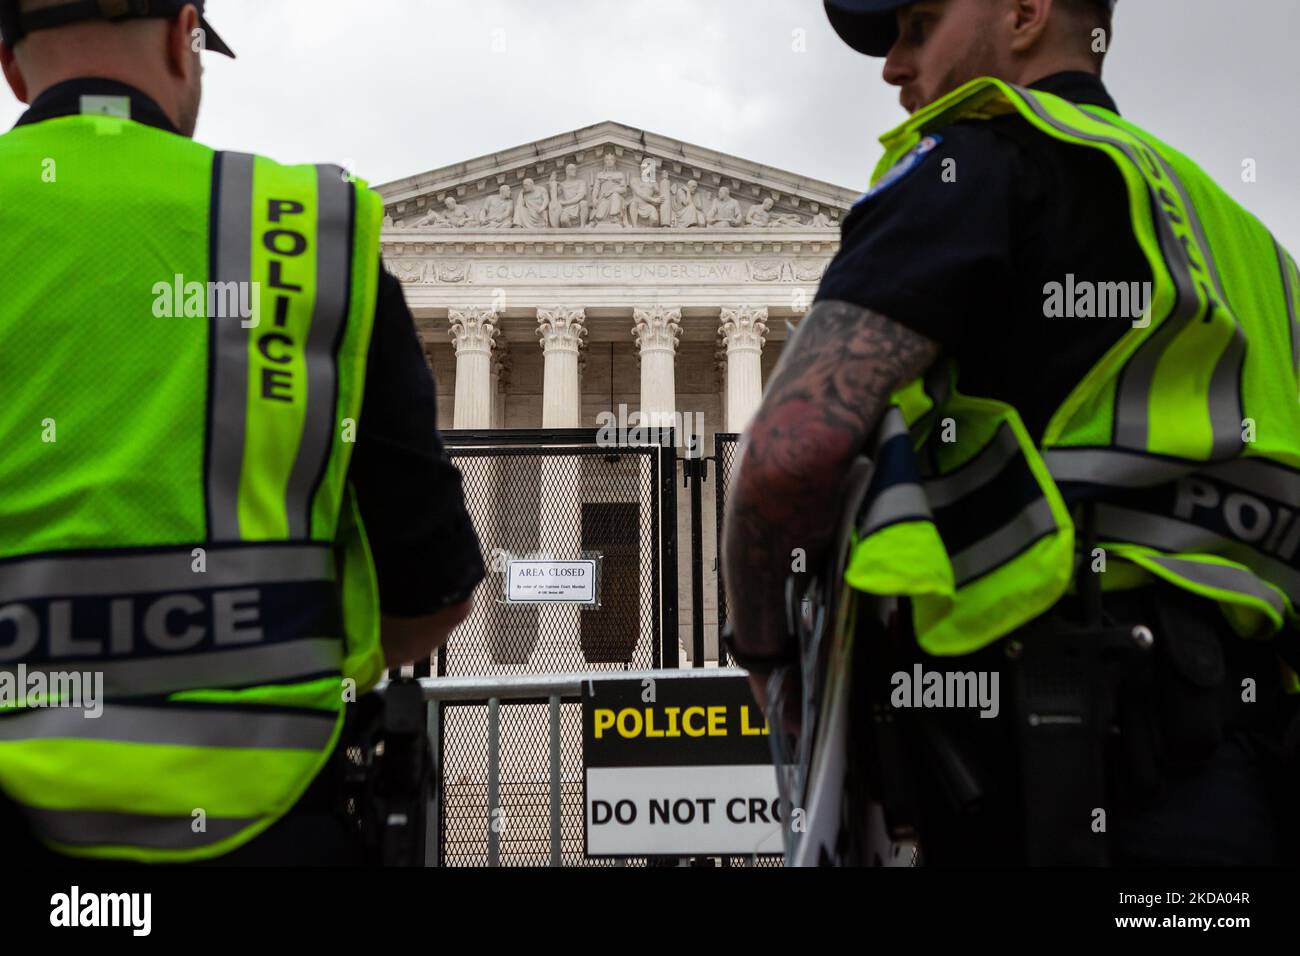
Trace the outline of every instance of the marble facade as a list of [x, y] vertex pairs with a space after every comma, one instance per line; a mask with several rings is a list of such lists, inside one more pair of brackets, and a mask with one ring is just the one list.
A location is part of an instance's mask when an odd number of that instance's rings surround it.
[[[386, 207], [382, 241], [385, 264], [402, 283], [438, 384], [440, 429], [597, 427], [601, 412], [643, 411], [652, 423], [671, 421], [674, 413], [703, 414], [705, 454], [712, 454], [714, 431], [741, 431], [752, 415], [791, 327], [807, 309], [838, 243], [840, 222], [857, 196], [856, 192], [616, 123], [608, 122], [379, 186]], [[704, 497], [706, 659], [717, 657], [713, 470]], [[690, 657], [689, 549], [682, 555], [679, 591], [683, 663]], [[679, 540], [689, 541], [689, 507], [679, 508]]]

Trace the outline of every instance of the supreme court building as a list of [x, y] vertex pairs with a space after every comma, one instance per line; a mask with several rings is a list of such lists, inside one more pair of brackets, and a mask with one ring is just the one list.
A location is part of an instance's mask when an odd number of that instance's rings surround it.
[[[646, 415], [649, 423], [681, 422], [673, 413], [702, 422], [704, 454], [712, 453], [714, 432], [741, 432], [755, 410], [791, 326], [805, 312], [838, 245], [840, 222], [859, 194], [850, 190], [610, 121], [378, 186], [385, 204], [383, 252], [387, 267], [402, 283], [438, 386], [440, 429], [598, 428], [603, 414]], [[714, 496], [704, 495], [705, 571], [706, 660], [716, 657], [716, 556]], [[683, 567], [680, 593], [682, 661], [690, 658], [690, 590]], [[679, 534], [689, 541], [688, 509], [679, 507]]]

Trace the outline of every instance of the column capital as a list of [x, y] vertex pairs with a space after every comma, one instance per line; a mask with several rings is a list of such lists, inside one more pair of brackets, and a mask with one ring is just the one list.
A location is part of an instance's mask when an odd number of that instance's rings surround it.
[[484, 307], [449, 308], [449, 334], [455, 344], [457, 355], [470, 352], [491, 353], [494, 339], [497, 333], [498, 311]]
[[539, 308], [537, 312], [538, 326], [537, 330], [543, 351], [549, 354], [553, 351], [578, 353], [582, 337], [588, 333], [585, 327], [585, 309], [581, 307], [573, 308], [560, 307], [558, 308]]
[[719, 333], [728, 354], [739, 351], [761, 352], [766, 340], [768, 309], [764, 307], [740, 306], [732, 308], [724, 306], [721, 310], [721, 318]]
[[632, 332], [641, 353], [652, 351], [663, 351], [675, 353], [681, 334], [681, 310], [677, 308], [668, 308], [658, 305], [645, 308], [634, 308], [634, 326]]

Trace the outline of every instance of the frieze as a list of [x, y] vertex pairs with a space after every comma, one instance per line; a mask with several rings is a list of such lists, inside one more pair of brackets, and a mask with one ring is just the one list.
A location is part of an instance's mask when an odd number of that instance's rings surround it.
[[535, 285], [566, 284], [634, 285], [663, 283], [696, 284], [781, 283], [814, 283], [820, 280], [831, 260], [786, 259], [738, 259], [606, 260], [447, 260], [387, 259], [387, 266], [404, 285], [434, 285], [451, 284], [493, 286], [517, 284]]
[[662, 282], [693, 283], [734, 283], [750, 281], [745, 262], [733, 260], [682, 260], [667, 262], [646, 262], [598, 261], [549, 262], [540, 261], [478, 262], [473, 263], [473, 281], [477, 284], [527, 283], [532, 284], [599, 282], [613, 284], [657, 283]]

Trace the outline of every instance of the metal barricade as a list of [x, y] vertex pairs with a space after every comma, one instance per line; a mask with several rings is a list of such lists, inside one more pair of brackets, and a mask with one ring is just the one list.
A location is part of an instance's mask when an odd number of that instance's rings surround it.
[[[448, 456], [462, 472], [466, 505], [477, 530], [490, 574], [477, 593], [474, 612], [437, 655], [438, 676], [532, 673], [676, 666], [678, 658], [677, 500], [674, 447], [655, 444], [607, 446], [599, 443], [596, 429], [524, 429], [444, 432]], [[511, 558], [541, 554], [564, 559], [595, 553], [601, 555], [601, 606], [569, 614], [504, 602], [502, 565]], [[428, 667], [414, 675], [429, 676]]]
[[[477, 709], [486, 725], [484, 759], [476, 768], [448, 764], [439, 754], [426, 833], [426, 866], [598, 866], [647, 865], [647, 859], [587, 860], [583, 853], [584, 806], [581, 749], [581, 696], [584, 683], [606, 679], [714, 679], [744, 674], [740, 670], [712, 668], [472, 677], [422, 678], [420, 682], [427, 705], [427, 723], [431, 741], [439, 741], [458, 710]], [[511, 727], [527, 726], [511, 719], [512, 709], [533, 707], [543, 719], [531, 722], [537, 738], [511, 737]], [[576, 723], [579, 751], [574, 755], [564, 748], [564, 723]], [[511, 748], [531, 758], [522, 769]], [[730, 856], [728, 866], [755, 862]], [[761, 865], [773, 865], [773, 859], [763, 858]]]

